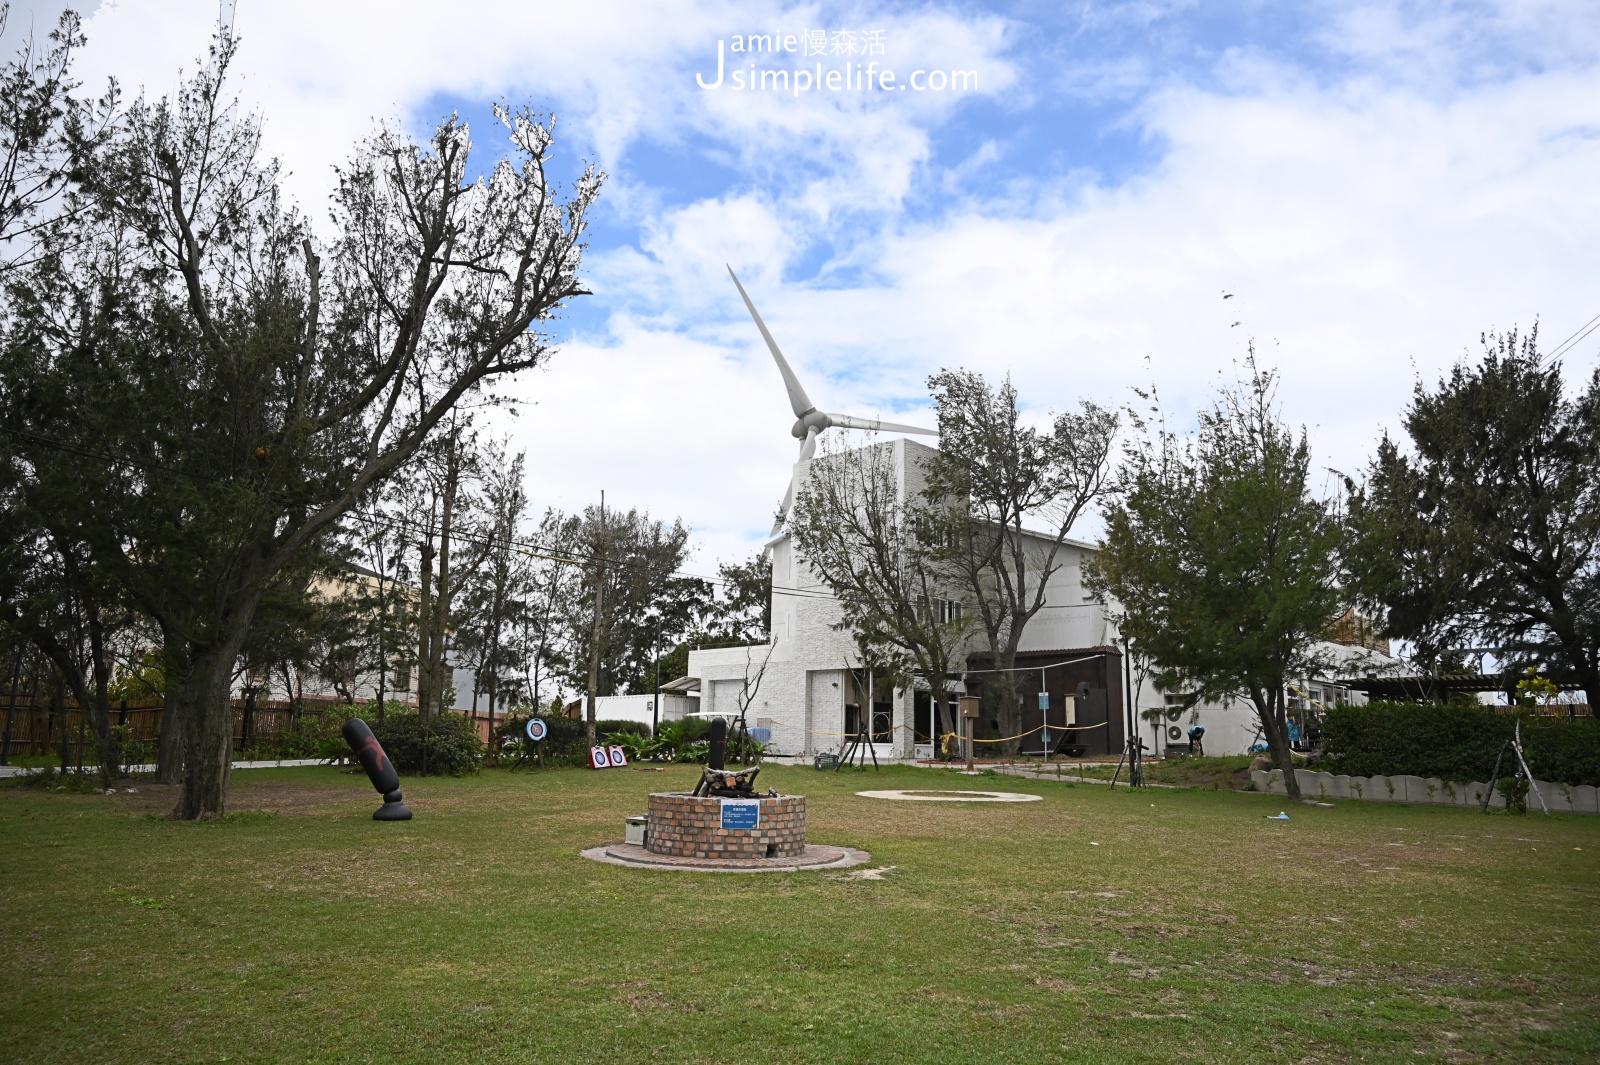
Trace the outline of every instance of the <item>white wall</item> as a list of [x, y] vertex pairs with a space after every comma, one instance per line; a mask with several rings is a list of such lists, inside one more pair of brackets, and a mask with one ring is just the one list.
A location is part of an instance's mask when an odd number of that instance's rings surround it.
[[[766, 662], [759, 688], [751, 698], [747, 716], [753, 726], [761, 718], [771, 719], [774, 754], [809, 756], [818, 751], [839, 750], [843, 743], [843, 671], [860, 667], [850, 635], [836, 628], [841, 610], [821, 580], [794, 552], [788, 536], [773, 541], [773, 641], [770, 645], [690, 651], [688, 675], [702, 680], [701, 712], [737, 714], [740, 695]], [[1055, 557], [1059, 568], [1048, 584], [1046, 605], [1027, 627], [1022, 644], [1024, 650], [1095, 647], [1111, 637], [1102, 606], [1083, 597], [1081, 563], [1093, 546], [1069, 540]], [[924, 484], [920, 466], [936, 453], [931, 447], [901, 439], [870, 445], [890, 449], [905, 494], [919, 492]], [[894, 699], [895, 743], [875, 746], [880, 758], [912, 758], [913, 693], [901, 690]], [[1042, 538], [1034, 542], [1034, 553], [1042, 559], [1049, 541]], [[809, 471], [809, 461], [797, 471], [802, 481]]]
[[[652, 724], [654, 694], [600, 697], [596, 698], [596, 720], [622, 720], [633, 721], [648, 725]], [[662, 693], [660, 697], [660, 720], [664, 722], [678, 720], [695, 708], [695, 700], [685, 696]]]

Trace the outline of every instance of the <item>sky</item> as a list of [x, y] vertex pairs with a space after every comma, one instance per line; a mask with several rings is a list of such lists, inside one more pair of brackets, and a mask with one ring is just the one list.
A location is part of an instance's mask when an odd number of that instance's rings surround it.
[[[1477, 350], [1483, 331], [1537, 326], [1548, 350], [1600, 313], [1600, 4], [1570, 2], [1137, 2], [856, 4], [536, 2], [509, 4], [240, 0], [230, 8], [240, 43], [236, 92], [265, 117], [267, 146], [289, 168], [288, 191], [321, 218], [336, 167], [380, 121], [423, 133], [452, 110], [468, 118], [486, 159], [503, 150], [488, 110], [500, 98], [558, 115], [558, 166], [571, 175], [592, 161], [608, 174], [584, 258], [587, 295], [554, 323], [561, 345], [547, 366], [505, 386], [522, 412], [500, 427], [526, 455], [535, 507], [633, 506], [694, 529], [694, 572], [746, 556], [764, 542], [797, 450], [783, 384], [725, 270], [736, 270], [819, 408], [932, 426], [926, 378], [948, 366], [1013, 380], [1032, 422], [1087, 400], [1120, 407], [1153, 384], [1180, 425], [1236, 377], [1249, 346], [1278, 373], [1284, 418], [1306, 428], [1320, 469], [1359, 475], [1383, 431], [1396, 432], [1411, 391]], [[128, 93], [168, 94], [203, 53], [220, 13], [216, 2], [106, 0], [88, 13], [81, 77], [93, 89], [114, 75]], [[1600, 331], [1564, 354], [1569, 379], [1586, 381], [1600, 358]], [[50, 22], [58, 5], [16, 3], [13, 25]], [[769, 71], [764, 88], [741, 88], [752, 69]]]

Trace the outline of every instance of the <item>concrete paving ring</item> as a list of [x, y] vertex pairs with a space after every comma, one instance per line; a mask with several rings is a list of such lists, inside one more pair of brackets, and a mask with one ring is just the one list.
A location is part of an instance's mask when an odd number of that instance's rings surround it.
[[951, 790], [877, 790], [856, 792], [858, 796], [871, 798], [904, 801], [947, 802], [977, 802], [1010, 803], [1041, 801], [1043, 796], [1033, 794], [983, 791]]

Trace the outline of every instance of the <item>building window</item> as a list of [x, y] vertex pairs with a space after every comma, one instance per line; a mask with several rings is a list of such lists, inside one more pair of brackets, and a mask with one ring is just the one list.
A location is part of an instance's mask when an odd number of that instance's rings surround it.
[[938, 617], [938, 623], [942, 625], [951, 623], [960, 620], [962, 613], [962, 605], [959, 601], [943, 599], [935, 599], [935, 605]]

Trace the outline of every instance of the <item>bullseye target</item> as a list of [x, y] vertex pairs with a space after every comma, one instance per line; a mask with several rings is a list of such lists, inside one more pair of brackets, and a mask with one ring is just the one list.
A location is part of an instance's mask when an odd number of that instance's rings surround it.
[[609, 758], [611, 767], [623, 767], [627, 765], [627, 759], [622, 747], [618, 745], [612, 745], [609, 749]]
[[611, 765], [608, 753], [605, 747], [599, 746], [591, 747], [590, 754], [590, 767], [593, 769], [600, 769], [607, 768]]
[[530, 742], [539, 743], [548, 735], [548, 726], [543, 719], [535, 717], [529, 719], [525, 726], [525, 734]]

